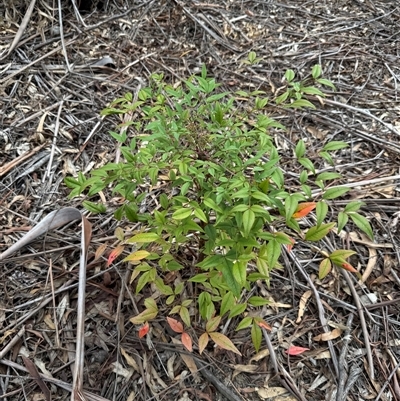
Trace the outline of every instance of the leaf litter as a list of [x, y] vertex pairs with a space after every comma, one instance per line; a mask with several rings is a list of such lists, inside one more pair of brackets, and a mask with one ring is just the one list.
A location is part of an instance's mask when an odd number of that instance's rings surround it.
[[[396, 4], [382, 1], [349, 3], [341, 0], [327, 5], [313, 0], [298, 8], [288, 1], [203, 3], [172, 1], [131, 2], [118, 0], [74, 10], [72, 3], [62, 2], [63, 25], [59, 24], [58, 10], [50, 10], [40, 2], [12, 1], [0, 29], [2, 72], [0, 78], [2, 118], [0, 124], [0, 230], [2, 295], [0, 303], [1, 373], [10, 377], [4, 391], [15, 399], [46, 397], [96, 400], [127, 399], [147, 400], [153, 397], [196, 399], [194, 393], [184, 388], [200, 389], [211, 400], [216, 389], [226, 399], [257, 400], [266, 395], [273, 400], [294, 398], [255, 389], [286, 389], [270, 367], [272, 359], [282, 378], [288, 370], [294, 376], [290, 394], [306, 394], [311, 400], [396, 399], [396, 380], [393, 374], [399, 357], [396, 351], [399, 325], [398, 218], [399, 144], [398, 53], [400, 11]], [[309, 245], [300, 241], [285, 259], [283, 271], [272, 272], [270, 288], [261, 288], [276, 302], [274, 308], [264, 308], [272, 349], [265, 344], [256, 356], [246, 330], [235, 332], [228, 325], [225, 332], [238, 354], [209, 345], [199, 357], [198, 340], [204, 332], [195, 326], [187, 332], [194, 344], [190, 354], [169, 330], [163, 312], [146, 306], [130, 287], [130, 266], [116, 258], [120, 250], [125, 259], [136, 250], [122, 249], [115, 231], [119, 224], [110, 217], [121, 199], [108, 197], [106, 216], [87, 215], [93, 230], [90, 244], [79, 245], [80, 226], [66, 222], [39, 231], [41, 240], [35, 240], [32, 235], [52, 212], [82, 205], [68, 199], [62, 176], [84, 172], [120, 157], [107, 132], [113, 128], [113, 122], [100, 116], [100, 110], [127, 91], [137, 92], [152, 71], [163, 71], [173, 83], [197, 71], [203, 62], [226, 90], [265, 89], [271, 98], [280, 94], [282, 72], [289, 67], [300, 74], [319, 62], [338, 90], [322, 101], [321, 109], [281, 114], [281, 122], [292, 129], [286, 135], [273, 138], [286, 155], [286, 173], [296, 187], [291, 144], [302, 138], [310, 150], [331, 139], [351, 142], [352, 150], [338, 153], [334, 169], [345, 177], [348, 199], [366, 202], [362, 209], [373, 226], [375, 241], [362, 236], [355, 220], [351, 232], [332, 233], [326, 248], [341, 249], [344, 243], [359, 255], [350, 257], [350, 265], [362, 270], [360, 283], [334, 270], [320, 281]], [[158, 318], [150, 331], [158, 336], [138, 338], [141, 328], [128, 320], [146, 310]], [[283, 352], [292, 343], [311, 350], [297, 357], [289, 357]], [[253, 67], [237, 63], [252, 48], [260, 59]], [[376, 296], [377, 303], [364, 305], [362, 314], [358, 306], [363, 295]], [[87, 278], [79, 286], [80, 260], [85, 260]], [[167, 361], [176, 354], [170, 369], [179, 382], [167, 375]], [[17, 242], [28, 232], [23, 249], [16, 249]], [[82, 302], [91, 311], [90, 318], [82, 313]], [[329, 206], [335, 212], [343, 201], [336, 201]], [[239, 374], [234, 366], [252, 366]], [[327, 317], [340, 328], [328, 328]], [[11, 369], [19, 374], [18, 382], [11, 378]], [[198, 384], [197, 372], [202, 373], [203, 385]], [[87, 261], [81, 255], [81, 248], [88, 251]], [[325, 343], [329, 350], [322, 349], [317, 339]], [[318, 174], [329, 168], [321, 164]], [[105, 309], [91, 307], [108, 304]]]

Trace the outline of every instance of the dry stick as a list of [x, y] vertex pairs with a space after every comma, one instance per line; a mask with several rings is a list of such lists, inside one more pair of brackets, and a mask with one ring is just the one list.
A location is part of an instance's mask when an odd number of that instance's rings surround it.
[[348, 350], [348, 345], [351, 338], [351, 328], [354, 315], [351, 312], [346, 323], [346, 328], [343, 339], [342, 344], [342, 349], [340, 353], [339, 360], [339, 373], [337, 389], [336, 397], [336, 401], [342, 401], [344, 394], [344, 389], [346, 380], [345, 361]]
[[[61, 388], [70, 392], [72, 391], [72, 386], [69, 384], [57, 379], [55, 379], [39, 373], [40, 378]], [[0, 364], [11, 367], [11, 368], [25, 372], [29, 373], [26, 368], [12, 361], [4, 359], [0, 359]], [[84, 390], [84, 395], [86, 396], [88, 401], [109, 401], [109, 400], [101, 396], [85, 391]]]
[[55, 290], [53, 276], [53, 267], [52, 260], [50, 257], [49, 264], [48, 274], [50, 278], [51, 289], [51, 293], [53, 305], [53, 316], [55, 328], [55, 332], [56, 344], [57, 348], [60, 348], [60, 343], [59, 326], [57, 322], [57, 306], [55, 296]]
[[43, 114], [43, 113], [51, 110], [59, 106], [60, 103], [71, 97], [71, 95], [68, 95], [68, 97], [64, 99], [64, 100], [51, 105], [29, 116], [24, 119], [20, 120], [15, 126], [15, 127], [19, 127], [24, 125], [31, 120], [36, 118]]
[[[81, 16], [78, 8], [76, 4], [75, 0], [71, 0], [72, 4], [74, 9], [75, 15], [80, 22], [86, 27], [87, 26]], [[59, 0], [59, 9], [61, 9], [61, 1]]]
[[[344, 184], [342, 184], [335, 186], [336, 188], [341, 187], [345, 187], [352, 188], [360, 186], [364, 186], [383, 182], [387, 181], [391, 181], [400, 179], [400, 175], [395, 175], [393, 176], [385, 177], [368, 180]], [[312, 191], [313, 198], [314, 197], [315, 197], [321, 194], [322, 194], [323, 190], [319, 189], [317, 190]]]
[[8, 51], [5, 56], [6, 57], [1, 57], [0, 60], [1, 60], [8, 56], [15, 49], [19, 42], [30, 20], [36, 1], [37, 0], [32, 0], [29, 6], [21, 23], [17, 33]]
[[367, 354], [367, 359], [369, 364], [369, 368], [371, 378], [373, 381], [375, 377], [374, 370], [373, 361], [370, 343], [369, 338], [369, 334], [365, 320], [363, 307], [360, 301], [359, 297], [352, 281], [347, 271], [341, 268], [340, 270], [344, 277], [351, 291], [354, 300], [356, 305], [359, 316], [363, 334], [365, 347]]
[[[325, 333], [328, 333], [329, 331], [328, 325], [325, 318], [325, 313], [319, 294], [318, 290], [315, 288], [314, 284], [309, 276], [298, 261], [296, 257], [292, 253], [287, 252], [289, 256], [296, 265], [298, 269], [303, 276], [309, 284], [314, 294], [315, 299], [318, 310], [319, 320], [320, 318], [321, 325]], [[338, 376], [339, 369], [338, 368], [338, 363], [334, 347], [331, 340], [329, 340], [328, 345], [331, 356], [335, 369], [336, 375]]]
[[[120, 353], [119, 351], [121, 332], [119, 323], [121, 314], [121, 308], [125, 295], [125, 290], [127, 281], [128, 282], [131, 275], [131, 270], [127, 269], [124, 276], [121, 287], [119, 297], [117, 303], [117, 309], [115, 317], [115, 321], [117, 328], [117, 344], [118, 348], [117, 357], [117, 364], [119, 363]], [[117, 393], [117, 380], [114, 381], [113, 401], [115, 401]], [[138, 312], [137, 309], [136, 312]]]
[[[63, 24], [62, 9], [61, 0], [58, 0], [59, 21], [60, 33], [61, 43], [67, 68], [68, 72], [70, 72], [70, 66], [68, 58], [67, 50], [66, 49], [64, 37]], [[73, 0], [72, 2], [75, 7], [75, 3]]]
[[[59, 105], [59, 107], [55, 125], [53, 138], [52, 142], [52, 146], [50, 154], [50, 158], [47, 169], [43, 177], [42, 182], [44, 183], [46, 180], [50, 175], [52, 165], [54, 157], [55, 149], [59, 130], [60, 120], [61, 111], [63, 106], [63, 101], [61, 101]], [[51, 184], [50, 179], [47, 185], [50, 189]]]
[[[24, 66], [20, 69], [0, 80], [0, 84], [2, 84], [8, 81], [15, 76], [20, 74], [34, 65], [45, 59], [51, 55], [52, 55], [60, 51], [61, 49], [62, 48], [58, 47], [47, 53], [41, 57]], [[73, 43], [77, 39], [72, 39], [65, 45], [67, 46]]]
[[0, 360], [2, 360], [5, 356], [14, 346], [18, 341], [22, 339], [22, 337], [24, 334], [26, 329], [24, 325], [19, 331], [12, 339], [0, 352]]
[[323, 103], [325, 103], [345, 108], [365, 115], [371, 118], [380, 123], [390, 130], [393, 133], [399, 136], [400, 136], [400, 132], [389, 124], [385, 123], [383, 120], [376, 116], [372, 114], [369, 110], [365, 109], [361, 109], [347, 104], [324, 98], [323, 99], [319, 98], [319, 100]]
[[75, 367], [73, 375], [73, 390], [71, 400], [74, 401], [82, 400], [83, 382], [84, 356], [85, 309], [86, 272], [88, 249], [92, 232], [91, 226], [87, 219], [82, 214], [82, 227], [81, 246], [80, 259], [79, 272], [78, 291], [77, 312], [76, 343], [76, 352]]
[[204, 23], [191, 13], [188, 8], [187, 8], [179, 1], [175, 0], [176, 3], [182, 8], [186, 15], [196, 23], [199, 25], [210, 35], [218, 42], [224, 46], [235, 52], [239, 52], [241, 50], [231, 45], [225, 40], [225, 41], [218, 35], [213, 31], [207, 27]]
[[217, 379], [216, 375], [211, 372], [207, 369], [205, 364], [199, 359], [195, 358], [196, 365], [200, 366], [199, 372], [201, 373], [204, 378], [208, 381], [216, 388], [219, 393], [225, 397], [230, 401], [242, 401], [244, 400], [240, 397], [228, 387], [219, 380]]
[[266, 329], [262, 327], [264, 338], [266, 342], [267, 347], [269, 351], [271, 363], [276, 374], [280, 377], [282, 385], [293, 395], [297, 397], [300, 401], [307, 401], [301, 393], [297, 387], [294, 381], [286, 370], [281, 366], [279, 366], [276, 358], [275, 351], [272, 344]]
[[38, 146], [33, 149], [32, 150], [25, 153], [5, 165], [0, 167], [0, 177], [7, 173], [12, 169], [22, 162], [29, 158], [34, 154], [43, 148], [46, 144], [46, 143], [43, 144]]

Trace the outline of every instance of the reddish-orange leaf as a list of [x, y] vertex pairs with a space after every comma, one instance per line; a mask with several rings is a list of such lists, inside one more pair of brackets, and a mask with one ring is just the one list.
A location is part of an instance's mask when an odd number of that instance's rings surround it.
[[296, 346], [290, 346], [285, 352], [289, 355], [293, 356], [302, 354], [304, 352], [309, 350], [310, 349]]
[[340, 267], [341, 267], [346, 270], [353, 273], [358, 273], [358, 271], [350, 264], [346, 262], [344, 263], [342, 263]]
[[146, 322], [139, 330], [139, 338], [143, 338], [149, 331], [149, 329], [150, 327], [148, 322]]
[[288, 244], [287, 247], [288, 252], [292, 252], [291, 251], [295, 243], [295, 240], [293, 238], [289, 237], [289, 238], [291, 242], [291, 244]]
[[270, 331], [272, 330], [271, 326], [263, 320], [260, 321], [256, 320], [256, 323], [259, 327], [264, 328]]
[[173, 318], [167, 317], [168, 324], [170, 325], [171, 329], [177, 333], [183, 333], [184, 331], [182, 323]]
[[108, 257], [107, 264], [107, 266], [110, 266], [117, 257], [123, 252], [124, 248], [124, 246], [122, 245], [118, 245], [116, 248], [111, 251]]
[[295, 218], [302, 218], [304, 217], [312, 211], [316, 207], [316, 203], [314, 202], [303, 202], [305, 203], [300, 203], [297, 208], [295, 213], [294, 213], [292, 217]]
[[208, 333], [206, 332], [202, 334], [199, 339], [199, 353], [201, 354], [204, 350], [208, 343], [209, 339]]
[[182, 343], [189, 352], [192, 352], [192, 340], [190, 336], [185, 332], [183, 333], [182, 334], [181, 339]]

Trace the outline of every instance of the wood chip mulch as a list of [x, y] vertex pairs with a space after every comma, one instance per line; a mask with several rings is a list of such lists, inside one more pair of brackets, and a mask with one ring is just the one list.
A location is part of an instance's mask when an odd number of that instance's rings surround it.
[[[255, 353], [248, 331], [234, 331], [237, 320], [227, 323], [222, 330], [242, 352], [241, 356], [211, 346], [201, 355], [183, 351], [161, 315], [152, 324], [152, 334], [141, 340], [129, 319], [143, 309], [143, 300], [129, 283], [130, 267], [120, 261], [107, 268], [107, 255], [117, 242], [114, 231], [119, 226], [128, 231], [135, 228], [128, 223], [113, 220], [114, 204], [109, 200], [107, 215], [87, 215], [93, 230], [88, 259], [84, 327], [83, 395], [73, 394], [89, 400], [328, 400], [400, 400], [400, 271], [399, 239], [400, 123], [400, 7], [396, 1], [374, 0], [304, 1], [269, 1], [118, 0], [90, 1], [4, 0], [0, 7], [0, 252], [6, 250], [53, 210], [71, 206], [82, 210], [80, 198], [71, 200], [63, 180], [115, 160], [116, 144], [108, 133], [119, 120], [101, 117], [99, 112], [113, 100], [129, 91], [136, 94], [153, 72], [162, 72], [173, 83], [200, 71], [203, 63], [225, 90], [264, 90], [272, 100], [283, 91], [283, 72], [291, 67], [301, 79], [308, 76], [313, 65], [322, 64], [324, 76], [336, 85], [316, 110], [275, 110], [275, 117], [288, 128], [287, 135], [274, 138], [284, 160], [288, 181], [298, 174], [292, 167], [293, 144], [303, 137], [319, 172], [328, 168], [316, 159], [316, 151], [332, 139], [349, 142], [350, 147], [337, 153], [335, 170], [344, 176], [338, 183], [352, 187], [349, 197], [331, 204], [333, 216], [351, 199], [365, 201], [362, 211], [374, 227], [375, 241], [370, 241], [352, 224], [342, 236], [332, 234], [325, 242], [326, 249], [350, 248], [358, 252], [352, 261], [362, 273], [362, 281], [346, 273], [334, 272], [321, 282], [318, 278], [318, 262], [308, 244], [301, 244], [280, 260], [285, 269], [273, 272], [270, 289], [260, 285], [256, 292], [272, 301], [261, 313], [274, 329], [263, 340], [261, 352]], [[0, 263], [0, 400], [70, 400], [75, 360], [80, 224], [72, 223], [52, 231]], [[263, 60], [251, 66], [240, 63], [252, 49]], [[289, 356], [284, 351], [293, 345], [310, 349], [297, 356]], [[196, 340], [202, 331], [196, 325], [190, 333]]]

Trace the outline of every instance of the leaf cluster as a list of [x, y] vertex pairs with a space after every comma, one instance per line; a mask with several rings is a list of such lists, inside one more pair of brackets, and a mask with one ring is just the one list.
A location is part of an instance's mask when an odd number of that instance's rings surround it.
[[[300, 190], [295, 191], [287, 184], [280, 163], [280, 156], [270, 134], [271, 129], [284, 131], [285, 127], [267, 115], [268, 99], [262, 91], [229, 93], [217, 91], [219, 86], [203, 67], [201, 75], [191, 77], [177, 86], [166, 83], [162, 74], [152, 74], [149, 86], [140, 90], [136, 101], [131, 92], [114, 101], [102, 114], [134, 116], [109, 134], [119, 143], [123, 159], [120, 163], [109, 163], [93, 171], [87, 179], [81, 172], [77, 178], [67, 178], [66, 183], [71, 189], [71, 198], [85, 192], [90, 199], [111, 187], [114, 195], [122, 201], [115, 213], [116, 218], [142, 223], [142, 229], [126, 241], [119, 232], [121, 243], [111, 256], [110, 263], [120, 254], [126, 245], [135, 244], [137, 250], [123, 260], [135, 264], [131, 280], [139, 294], [147, 285], [154, 285], [172, 314], [178, 314], [187, 327], [191, 326], [194, 310], [205, 323], [205, 333], [201, 336], [200, 351], [205, 348], [210, 338], [232, 350], [229, 340], [215, 331], [223, 317], [232, 318], [243, 315], [246, 310], [255, 309], [269, 302], [258, 295], [247, 299], [242, 297], [259, 279], [269, 285], [271, 270], [281, 267], [279, 260], [283, 248], [291, 249], [297, 237], [305, 241], [321, 241], [333, 228], [336, 222], [326, 222], [328, 214], [328, 201], [344, 195], [349, 188], [331, 185], [342, 176], [336, 173], [316, 173], [313, 163], [308, 157], [305, 141], [299, 141], [294, 150], [299, 167]], [[289, 89], [275, 101], [280, 104], [290, 100], [290, 107], [309, 107], [313, 106], [304, 96], [310, 94], [324, 96], [320, 90], [307, 84], [294, 82], [294, 73], [289, 69], [285, 75]], [[352, 202], [339, 214], [338, 229], [342, 229], [349, 218], [372, 238], [372, 231], [367, 219], [359, 214], [360, 202]], [[267, 327], [260, 317], [243, 317], [236, 329], [250, 328], [254, 346], [259, 349], [261, 342], [261, 327]], [[349, 251], [340, 250], [326, 256], [320, 268], [321, 279], [328, 274], [332, 263], [346, 269]], [[131, 319], [132, 323], [141, 324], [155, 318], [159, 312], [156, 301], [150, 297], [145, 301], [146, 310]], [[332, 154], [348, 145], [342, 142], [329, 142], [320, 151], [320, 156], [332, 165]], [[298, 221], [315, 210], [315, 224], [304, 235]], [[200, 291], [195, 302], [184, 294], [185, 280], [196, 284]], [[84, 207], [93, 212], [104, 212], [105, 205], [85, 200]], [[167, 273], [180, 271], [184, 281], [166, 284]], [[332, 86], [320, 77], [320, 66], [312, 69], [312, 76], [319, 84]], [[322, 189], [322, 199], [316, 203], [311, 192], [316, 188]], [[175, 325], [176, 332], [186, 333], [182, 328]], [[257, 61], [252, 53], [248, 63]]]

